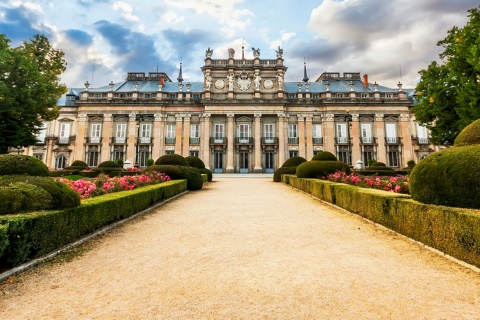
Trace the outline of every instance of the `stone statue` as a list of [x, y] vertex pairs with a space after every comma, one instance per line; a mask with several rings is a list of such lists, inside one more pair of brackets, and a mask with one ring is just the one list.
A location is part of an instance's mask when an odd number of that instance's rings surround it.
[[283, 84], [284, 82], [283, 77], [283, 73], [279, 73], [277, 74], [278, 88], [279, 90], [283, 90]]
[[206, 73], [205, 78], [205, 88], [206, 90], [210, 90], [211, 89], [212, 81], [212, 76], [211, 78], [210, 73]]
[[230, 73], [227, 75], [229, 91], [233, 91], [234, 83], [233, 85], [235, 75], [233, 74], [235, 73]]
[[232, 48], [230, 48], [228, 49], [229, 57], [230, 58], [234, 58], [235, 52], [236, 51]]
[[255, 72], [254, 77], [255, 90], [259, 90], [260, 88], [260, 86], [261, 78], [257, 72], [256, 74]]
[[282, 58], [283, 56], [283, 50], [279, 45], [278, 47], [278, 51], [276, 51], [277, 57], [278, 58]]
[[261, 49], [257, 48], [258, 49], [252, 48], [254, 57], [257, 58], [259, 58], [260, 54], [260, 50]]
[[208, 49], [206, 51], [205, 57], [207, 58], [211, 58], [212, 54], [213, 54], [213, 50], [209, 49], [211, 48], [209, 46]]

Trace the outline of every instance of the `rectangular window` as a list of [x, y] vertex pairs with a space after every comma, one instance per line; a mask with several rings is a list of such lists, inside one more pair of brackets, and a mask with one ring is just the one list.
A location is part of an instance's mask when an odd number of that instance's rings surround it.
[[396, 123], [386, 123], [386, 135], [387, 143], [397, 143], [397, 142]]
[[322, 144], [323, 142], [322, 133], [322, 129], [321, 124], [313, 124], [312, 127], [312, 133], [313, 143], [316, 144]]
[[165, 140], [166, 144], [175, 144], [176, 140], [176, 135], [175, 131], [176, 129], [176, 125], [174, 124], [167, 124], [167, 129], [166, 136]]
[[250, 128], [249, 124], [239, 124], [238, 129], [238, 137], [241, 138], [246, 138], [250, 136]]
[[388, 166], [393, 167], [399, 167], [399, 153], [398, 149], [390, 148], [388, 152]]
[[43, 153], [34, 153], [33, 156], [38, 159], [42, 161], [43, 161]]
[[37, 142], [38, 144], [42, 144], [45, 143], [46, 133], [46, 128], [47, 128], [45, 123], [43, 123], [40, 130], [36, 135]]
[[198, 144], [200, 143], [200, 139], [199, 135], [200, 133], [200, 125], [198, 124], [191, 124], [190, 127], [190, 132], [189, 143], [192, 144]]
[[362, 123], [361, 126], [361, 135], [362, 143], [372, 143], [372, 141], [371, 124], [369, 123]]
[[429, 143], [428, 138], [428, 132], [426, 127], [421, 125], [417, 124], [417, 131], [418, 143], [421, 144], [427, 144]]
[[264, 137], [267, 138], [273, 138], [274, 136], [274, 125], [272, 124], [265, 124], [264, 127]]
[[199, 153], [199, 151], [190, 151], [190, 156], [198, 157]]
[[144, 144], [148, 144], [151, 143], [151, 129], [152, 125], [149, 123], [142, 123], [140, 127], [140, 143]]
[[363, 160], [364, 166], [368, 166], [369, 161], [373, 159], [375, 159], [374, 154], [374, 153], [373, 149], [369, 149], [365, 148], [363, 151]]
[[215, 124], [215, 138], [223, 138], [224, 136], [224, 124]]
[[126, 143], [126, 123], [118, 123], [120, 124], [116, 124], [115, 139], [115, 143]]
[[298, 128], [297, 124], [289, 124], [288, 129], [288, 143], [291, 144], [297, 144], [299, 143], [298, 134]]
[[297, 156], [298, 156], [298, 151], [289, 151], [289, 157], [291, 158]]
[[347, 128], [345, 123], [340, 123], [336, 125], [337, 131], [336, 133], [337, 135], [337, 143], [347, 143]]
[[140, 150], [138, 154], [138, 160], [137, 162], [139, 167], [146, 167], [147, 160], [149, 157], [149, 151], [147, 150]]
[[88, 159], [87, 163], [89, 167], [96, 167], [98, 164], [99, 154], [97, 150], [90, 150], [87, 155]]
[[59, 141], [57, 141], [61, 144], [67, 144], [69, 143], [70, 131], [70, 127], [71, 127], [70, 123], [61, 123], [60, 126]]
[[114, 150], [112, 155], [112, 159], [113, 161], [120, 160], [118, 159], [124, 160], [124, 153], [123, 149], [117, 149], [119, 150]]
[[166, 150], [165, 154], [167, 155], [170, 154], [174, 154], [175, 151], [173, 150]]

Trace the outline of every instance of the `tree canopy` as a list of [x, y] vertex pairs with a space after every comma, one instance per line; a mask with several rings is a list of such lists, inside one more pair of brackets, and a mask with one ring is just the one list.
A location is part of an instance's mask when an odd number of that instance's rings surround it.
[[474, 121], [480, 118], [480, 108], [479, 104], [480, 96], [480, 6], [467, 11], [469, 20], [463, 28], [454, 27], [448, 31], [447, 37], [436, 44], [445, 48], [440, 55], [442, 63], [433, 62], [425, 69], [420, 71], [421, 78], [416, 88], [417, 94], [417, 103], [413, 108], [417, 121], [427, 126], [432, 131], [432, 139], [435, 144], [452, 144], [455, 138], [461, 130]]
[[26, 146], [36, 144], [36, 135], [42, 128], [42, 121], [49, 121], [58, 117], [58, 110], [56, 102], [66, 90], [66, 86], [59, 83], [61, 73], [65, 71], [66, 65], [63, 52], [52, 47], [46, 37], [42, 35], [36, 35], [30, 40], [15, 48], [10, 47], [10, 41], [4, 34], [0, 34], [0, 154], [7, 153], [9, 147]]

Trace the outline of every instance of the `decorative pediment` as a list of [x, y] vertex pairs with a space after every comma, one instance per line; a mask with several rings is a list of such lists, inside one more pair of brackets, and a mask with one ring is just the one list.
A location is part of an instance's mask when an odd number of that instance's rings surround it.
[[360, 122], [372, 122], [374, 121], [374, 117], [372, 116], [362, 116], [359, 118]]
[[90, 116], [89, 119], [90, 122], [101, 122], [103, 121], [103, 117], [95, 116]]
[[114, 117], [114, 121], [117, 122], [128, 122], [129, 118], [126, 114], [125, 117], [123, 114], [122, 116], [118, 116]]
[[57, 120], [59, 121], [57, 122], [74, 122], [74, 120], [69, 118], [62, 118]]
[[388, 115], [389, 116], [385, 116], [384, 119], [385, 122], [394, 122], [398, 121], [398, 116], [394, 116]]
[[245, 116], [242, 116], [238, 118], [237, 117], [236, 122], [252, 122], [252, 119]]

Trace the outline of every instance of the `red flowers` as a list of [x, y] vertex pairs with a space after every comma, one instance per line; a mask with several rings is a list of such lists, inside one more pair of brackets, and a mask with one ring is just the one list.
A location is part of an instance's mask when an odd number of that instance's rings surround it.
[[360, 176], [353, 173], [348, 175], [344, 172], [337, 171], [336, 173], [328, 175], [329, 176], [322, 178], [327, 180], [354, 185], [361, 187], [373, 188], [398, 193], [409, 194], [408, 184], [409, 182], [409, 178], [398, 174], [396, 177], [364, 176]]

